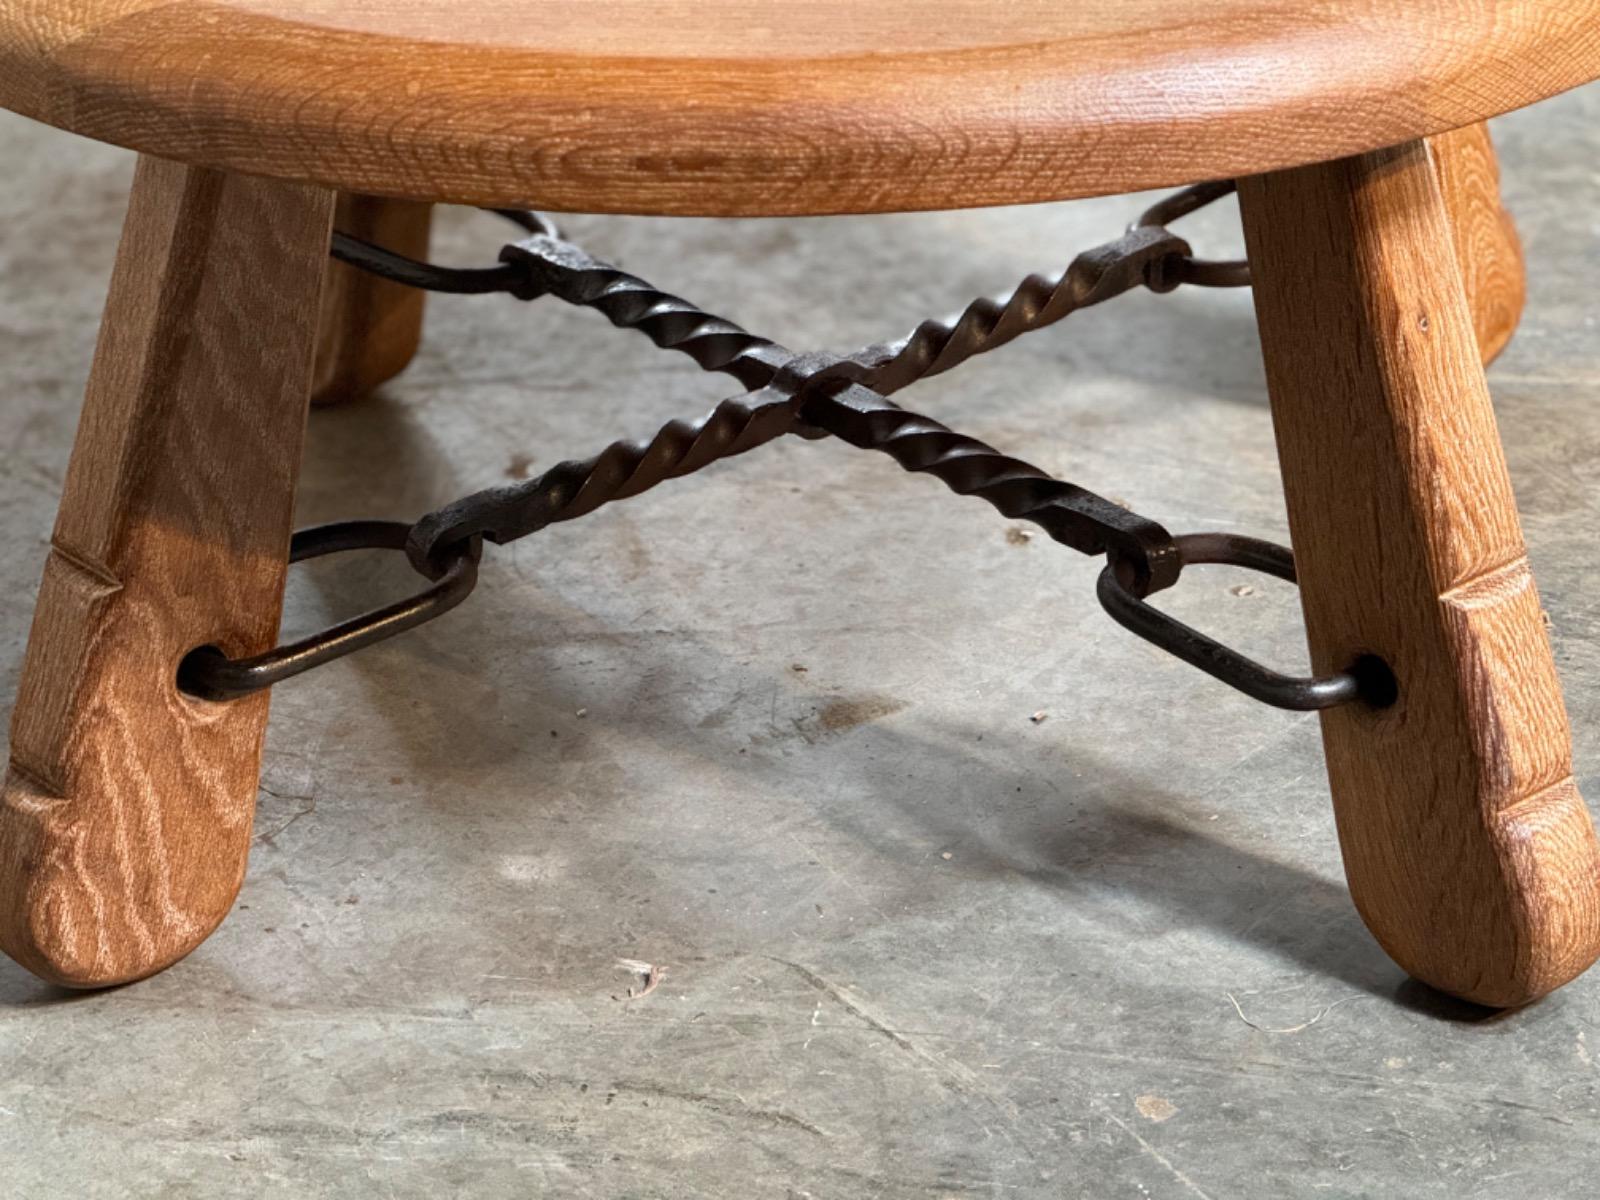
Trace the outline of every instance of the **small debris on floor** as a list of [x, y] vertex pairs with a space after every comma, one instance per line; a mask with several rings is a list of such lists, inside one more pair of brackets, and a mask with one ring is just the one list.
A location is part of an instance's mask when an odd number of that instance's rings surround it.
[[585, 707], [581, 707], [576, 712], [576, 717], [580, 719], [586, 718], [588, 714], [588, 709]]
[[1011, 527], [1006, 530], [1005, 536], [1008, 544], [1019, 546], [1025, 546], [1031, 543], [1033, 536], [1032, 531], [1017, 527]]
[[530, 470], [533, 461], [530, 456], [519, 453], [512, 456], [506, 470], [506, 477], [515, 480], [525, 480], [529, 478]]
[[1029, 719], [1033, 724], [1037, 725], [1041, 724], [1048, 719], [1048, 712], [1044, 710], [1038, 710], [1031, 715]]
[[808, 672], [808, 668], [804, 665], [799, 663], [793, 663], [790, 668], [792, 672], [802, 674]]
[[941, 857], [944, 860], [949, 861], [953, 859], [953, 852], [942, 852]]
[[627, 988], [627, 999], [632, 1000], [642, 999], [656, 989], [667, 970], [664, 966], [628, 959], [617, 959], [616, 967], [642, 976], [644, 985], [638, 992], [632, 987]]
[[1277, 1028], [1273, 1028], [1262, 1025], [1246, 1017], [1238, 999], [1231, 993], [1224, 993], [1225, 997], [1232, 1005], [1241, 1021], [1251, 1028], [1270, 1035], [1297, 1034], [1317, 1024], [1334, 1009], [1354, 1001], [1371, 998], [1365, 995], [1351, 995], [1329, 1003], [1307, 1020], [1292, 1026]]
[[1170, 1101], [1163, 1097], [1155, 1095], [1141, 1095], [1135, 1098], [1135, 1105], [1142, 1116], [1155, 1123], [1161, 1123], [1169, 1119], [1179, 1111]]
[[1247, 597], [1256, 594], [1256, 590], [1252, 585], [1246, 584], [1238, 584], [1229, 589], [1231, 594], [1238, 597]]

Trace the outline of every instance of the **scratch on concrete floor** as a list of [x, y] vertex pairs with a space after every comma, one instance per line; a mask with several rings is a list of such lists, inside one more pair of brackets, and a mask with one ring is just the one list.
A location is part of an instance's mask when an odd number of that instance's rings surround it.
[[254, 844], [273, 844], [273, 840], [302, 818], [315, 812], [316, 802], [314, 795], [303, 795], [279, 793], [263, 785], [258, 785], [258, 790], [277, 799], [302, 802], [305, 806], [295, 812], [274, 829], [256, 835], [252, 840]]
[[822, 853], [801, 839], [791, 831], [786, 831], [789, 838], [806, 852], [815, 863], [828, 873], [836, 882], [856, 896], [874, 913], [887, 923], [889, 919], [882, 909], [872, 902], [865, 891], [847, 874], [841, 873], [828, 862]]
[[755, 1107], [736, 1097], [734, 1102], [705, 1093], [674, 1090], [650, 1081], [617, 1081], [612, 1084], [610, 1090], [613, 1094], [622, 1092], [682, 1101], [725, 1116], [754, 1120], [768, 1124], [798, 1128], [814, 1136], [826, 1138], [831, 1136], [816, 1125], [780, 1109], [768, 1109]]
[[875, 1031], [887, 1038], [898, 1047], [922, 1061], [941, 1077], [952, 1090], [964, 1093], [978, 1082], [975, 1073], [963, 1065], [925, 1050], [869, 1011], [864, 1005], [848, 996], [838, 987], [822, 976], [798, 963], [767, 955], [770, 960], [795, 972], [814, 988], [831, 998]]
[[1097, 1100], [1092, 1105], [1136, 1142], [1144, 1153], [1168, 1170], [1175, 1179], [1201, 1200], [1213, 1200], [1210, 1196], [1172, 1162], [1158, 1151], [1133, 1128]]

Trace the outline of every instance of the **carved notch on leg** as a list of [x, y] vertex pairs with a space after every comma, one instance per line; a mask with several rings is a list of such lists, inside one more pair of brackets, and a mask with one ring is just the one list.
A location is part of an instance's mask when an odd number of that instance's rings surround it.
[[245, 872], [267, 706], [266, 695], [225, 706], [193, 701], [175, 689], [176, 663], [194, 645], [213, 641], [234, 654], [271, 647], [277, 634], [316, 329], [316, 308], [331, 227], [333, 193], [316, 187], [245, 178], [146, 158], [139, 165], [88, 390], [42, 584], [12, 722], [10, 766], [0, 800], [0, 947], [39, 976], [74, 987], [114, 984], [154, 973], [188, 952], [222, 921]]

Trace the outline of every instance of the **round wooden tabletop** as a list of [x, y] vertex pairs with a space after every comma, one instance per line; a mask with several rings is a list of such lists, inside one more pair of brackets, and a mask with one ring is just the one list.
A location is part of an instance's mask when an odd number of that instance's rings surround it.
[[409, 198], [561, 210], [746, 215], [883, 211], [1041, 201], [1235, 176], [1358, 152], [1477, 121], [1600, 76], [1600, 0], [740, 0], [12, 0], [0, 6], [0, 105], [85, 135], [171, 158]]

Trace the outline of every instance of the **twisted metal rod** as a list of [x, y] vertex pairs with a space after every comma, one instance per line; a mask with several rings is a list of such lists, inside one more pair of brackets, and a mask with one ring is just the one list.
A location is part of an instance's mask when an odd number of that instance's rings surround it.
[[[527, 301], [548, 294], [572, 305], [597, 309], [617, 327], [641, 331], [658, 346], [686, 354], [704, 370], [730, 374], [749, 391], [768, 386], [793, 356], [786, 348], [604, 261], [559, 236], [552, 225], [535, 214], [500, 212], [533, 235], [503, 248], [499, 267], [466, 269], [422, 263], [341, 234], [334, 235], [334, 255], [342, 261], [408, 285], [461, 294], [505, 292]], [[1007, 295], [977, 298], [955, 317], [926, 320], [902, 339], [870, 345], [840, 359], [833, 372], [887, 395], [1089, 307], [1141, 286], [1160, 286], [1199, 267], [1186, 242], [1150, 221], [1156, 215], [1183, 216], [1226, 192], [1227, 187], [1202, 185], [1149, 212], [1124, 237], [1080, 254], [1060, 274], [1028, 276]]]
[[977, 438], [955, 432], [938, 421], [900, 407], [877, 392], [860, 386], [829, 389], [816, 388], [802, 395], [799, 413], [808, 424], [834, 435], [854, 447], [886, 453], [908, 472], [931, 474], [958, 495], [981, 498], [1009, 518], [1035, 523], [1052, 539], [1089, 556], [1113, 552], [1130, 573], [1130, 584], [1144, 593], [1171, 586], [1181, 569], [1170, 534], [1160, 525], [1081, 487], [1055, 478], [1034, 465], [1005, 454]]
[[737, 456], [791, 432], [801, 432], [790, 390], [774, 387], [728, 399], [699, 420], [673, 419], [648, 440], [620, 439], [588, 459], [563, 461], [528, 482], [485, 489], [428, 514], [415, 523], [405, 549], [415, 569], [437, 579], [448, 563], [451, 547], [477, 535], [500, 545], [554, 524], [586, 515], [605, 504], [639, 494], [667, 480], [693, 473], [720, 459]]
[[[333, 258], [350, 266], [402, 285], [445, 294], [491, 294], [512, 292], [521, 277], [515, 264], [503, 264], [490, 268], [454, 268], [418, 260], [336, 230], [332, 235], [330, 253]], [[532, 234], [559, 236], [555, 225], [541, 214], [519, 210], [489, 210]]]
[[[1165, 230], [1140, 226], [1115, 241], [1080, 254], [1064, 271], [1053, 275], [1030, 275], [1004, 296], [978, 298], [954, 318], [926, 320], [902, 339], [871, 345], [838, 360], [832, 372], [886, 395], [1010, 342], [1022, 334], [1054, 324], [1070, 314], [1149, 283], [1165, 264], [1188, 260], [1189, 245]], [[553, 236], [537, 235], [504, 248], [501, 260], [521, 267], [524, 275], [512, 292], [525, 299], [548, 294], [571, 304], [600, 310], [615, 326], [643, 331], [658, 346], [687, 354], [705, 370], [731, 374], [749, 390], [768, 386], [793, 356], [785, 348], [590, 255], [580, 247]]]
[[1153, 271], [1165, 261], [1189, 255], [1189, 245], [1164, 229], [1137, 227], [1118, 240], [1079, 254], [1062, 273], [1051, 276], [1031, 274], [1005, 296], [978, 298], [954, 318], [925, 320], [901, 340], [867, 347], [847, 358], [864, 368], [856, 380], [885, 396], [927, 377], [945, 372], [976, 356], [1004, 345], [1021, 335], [1054, 324], [1073, 313], [1147, 284]]
[[793, 356], [787, 349], [710, 313], [680, 297], [661, 290], [642, 279], [594, 257], [575, 244], [547, 234], [538, 234], [503, 248], [500, 259], [521, 272], [511, 293], [525, 300], [548, 294], [574, 305], [597, 309], [617, 327], [641, 331], [659, 347], [685, 353], [704, 370], [730, 374], [749, 391], [766, 386]]

